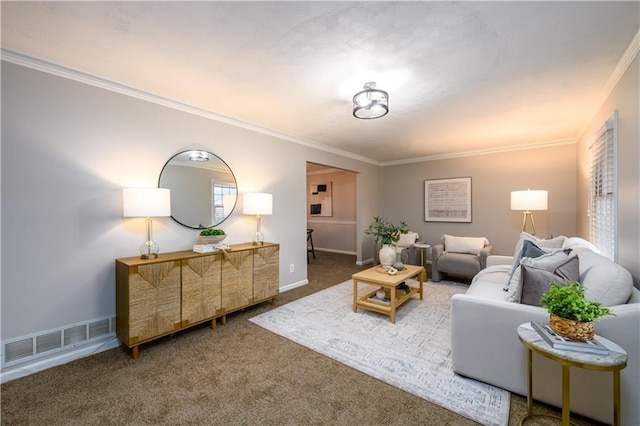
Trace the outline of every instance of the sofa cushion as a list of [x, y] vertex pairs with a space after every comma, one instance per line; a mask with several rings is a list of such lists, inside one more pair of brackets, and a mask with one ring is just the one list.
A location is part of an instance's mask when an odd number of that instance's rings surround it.
[[541, 239], [526, 232], [522, 232], [518, 241], [515, 248], [514, 255], [514, 259], [518, 258], [518, 256], [523, 247], [524, 241], [528, 240], [533, 242], [539, 247], [543, 249], [558, 249], [563, 248], [563, 244], [568, 237], [563, 236], [559, 236], [554, 238]]
[[589, 250], [579, 251], [578, 256], [580, 260], [580, 283], [585, 286], [585, 296], [588, 300], [600, 302], [604, 306], [613, 306], [626, 303], [631, 294], [633, 286], [633, 280], [631, 275], [628, 270], [605, 257]]
[[587, 249], [599, 254], [600, 254], [600, 250], [594, 245], [588, 241], [583, 239], [579, 237], [568, 237], [564, 242], [562, 248], [570, 248], [574, 250], [580, 250]]
[[541, 306], [540, 301], [543, 294], [549, 290], [551, 282], [556, 282], [563, 285], [566, 285], [573, 281], [578, 281], [580, 277], [579, 270], [579, 258], [576, 256], [571, 256], [554, 266], [552, 270], [548, 270], [543, 267], [539, 267], [526, 265], [522, 265], [521, 272], [521, 278], [522, 286], [520, 303], [535, 306]]
[[484, 246], [489, 243], [487, 239], [483, 237], [460, 237], [444, 234], [441, 239], [444, 243], [444, 248], [446, 252], [453, 253], [465, 253], [479, 255]]
[[461, 276], [472, 277], [480, 271], [480, 261], [478, 256], [470, 256], [469, 254], [459, 253], [454, 253], [446, 252], [437, 259], [437, 268], [441, 271], [447, 273], [459, 275]]
[[398, 247], [408, 247], [415, 243], [415, 242], [419, 237], [418, 233], [414, 232], [409, 232], [405, 234], [401, 234], [399, 241], [394, 244]]
[[516, 272], [510, 277], [507, 289], [508, 295], [506, 301], [518, 303], [520, 302], [522, 288], [521, 281], [521, 269], [522, 265], [532, 266], [548, 270], [553, 270], [559, 264], [569, 257], [570, 250], [560, 250], [540, 256], [536, 258], [522, 258], [520, 265], [516, 268]]

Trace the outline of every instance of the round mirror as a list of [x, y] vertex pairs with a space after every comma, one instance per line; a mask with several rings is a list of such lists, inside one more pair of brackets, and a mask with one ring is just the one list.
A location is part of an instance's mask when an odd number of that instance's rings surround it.
[[178, 153], [168, 160], [160, 173], [158, 187], [171, 189], [171, 213], [174, 220], [184, 226], [195, 229], [214, 227], [223, 222], [231, 213], [236, 205], [237, 197], [237, 186], [235, 177], [226, 163], [214, 154], [200, 150], [191, 150]]

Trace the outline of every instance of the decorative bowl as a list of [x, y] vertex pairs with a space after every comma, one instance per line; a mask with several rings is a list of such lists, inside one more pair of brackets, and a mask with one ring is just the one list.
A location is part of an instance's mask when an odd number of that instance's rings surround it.
[[200, 244], [215, 244], [220, 242], [224, 240], [227, 236], [226, 234], [224, 235], [200, 236], [199, 235], [198, 242]]

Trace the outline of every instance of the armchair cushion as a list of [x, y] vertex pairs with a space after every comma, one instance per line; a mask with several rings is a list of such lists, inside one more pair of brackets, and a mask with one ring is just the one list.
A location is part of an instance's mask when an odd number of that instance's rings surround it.
[[406, 248], [412, 245], [418, 240], [419, 236], [419, 234], [415, 232], [409, 232], [405, 234], [401, 234], [399, 241], [395, 244], [398, 247]]
[[467, 253], [477, 255], [479, 255], [482, 249], [489, 243], [487, 239], [483, 237], [460, 237], [444, 234], [441, 239], [444, 243], [444, 250], [450, 253]]

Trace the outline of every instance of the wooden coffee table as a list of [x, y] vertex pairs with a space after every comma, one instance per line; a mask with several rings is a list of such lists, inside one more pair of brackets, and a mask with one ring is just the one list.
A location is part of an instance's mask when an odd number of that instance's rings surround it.
[[[391, 322], [395, 324], [395, 319], [396, 309], [415, 294], [419, 292], [420, 300], [423, 300], [423, 286], [425, 271], [424, 267], [412, 265], [405, 265], [405, 269], [394, 275], [390, 275], [380, 266], [376, 266], [352, 275], [353, 283], [353, 310], [357, 313], [358, 307], [390, 316]], [[418, 275], [419, 283], [419, 288], [410, 286], [409, 293], [396, 296], [395, 287], [401, 283]], [[388, 290], [389, 296], [389, 304], [368, 300], [372, 298], [376, 297], [376, 291], [380, 289]], [[364, 296], [358, 297], [358, 283], [379, 286], [375, 290], [367, 292]]]

